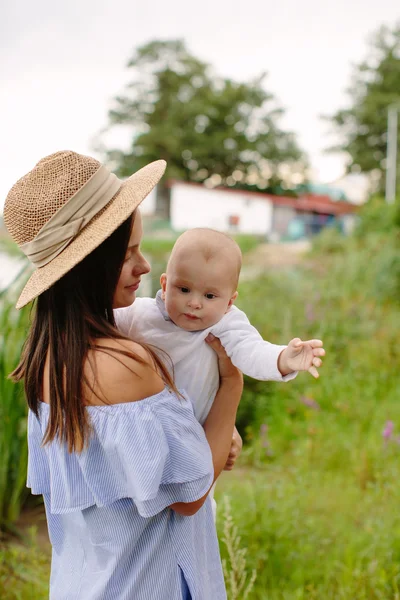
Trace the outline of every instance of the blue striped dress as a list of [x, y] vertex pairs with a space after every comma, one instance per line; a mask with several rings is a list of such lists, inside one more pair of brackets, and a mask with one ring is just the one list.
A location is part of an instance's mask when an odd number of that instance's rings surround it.
[[190, 399], [181, 399], [166, 389], [158, 394], [137, 402], [88, 408], [93, 430], [88, 447], [81, 453], [68, 453], [66, 446], [56, 441], [42, 447], [42, 441], [49, 416], [49, 405], [41, 403], [39, 419], [30, 411], [28, 423], [28, 441], [29, 447], [28, 484], [33, 494], [43, 494], [52, 549], [50, 596], [52, 600], [197, 600], [226, 600], [226, 595], [214, 522], [209, 497], [195, 516], [181, 516], [168, 507], [175, 502], [192, 502], [203, 496], [210, 487], [213, 477], [212, 457], [203, 429], [194, 417]]

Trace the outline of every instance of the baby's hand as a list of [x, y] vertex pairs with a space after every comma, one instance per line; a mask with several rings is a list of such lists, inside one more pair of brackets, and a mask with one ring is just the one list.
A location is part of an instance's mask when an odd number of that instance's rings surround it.
[[325, 356], [325, 352], [322, 341], [317, 339], [303, 341], [298, 338], [294, 338], [289, 343], [286, 349], [281, 354], [282, 359], [281, 363], [284, 370], [289, 372], [294, 371], [308, 371], [313, 377], [317, 378], [319, 377], [319, 373], [317, 369], [321, 367], [322, 363], [321, 357]]

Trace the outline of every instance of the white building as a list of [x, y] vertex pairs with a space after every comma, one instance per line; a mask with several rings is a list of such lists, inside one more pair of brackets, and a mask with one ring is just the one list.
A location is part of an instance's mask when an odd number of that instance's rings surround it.
[[156, 212], [156, 202], [157, 188], [153, 188], [153, 189], [150, 193], [143, 201], [140, 206], [140, 211], [143, 215], [150, 216], [155, 214]]
[[[162, 198], [157, 198], [157, 190], [153, 190], [140, 207], [145, 216], [160, 216], [165, 220], [169, 213], [169, 227], [177, 233], [196, 227], [207, 227], [233, 234], [246, 234], [257, 235], [276, 240], [284, 238], [309, 237], [316, 234], [323, 228], [334, 223], [341, 223], [342, 229], [347, 231], [349, 227], [347, 221], [353, 222], [356, 207], [348, 202], [333, 199], [326, 195], [304, 194], [297, 198], [293, 197], [277, 196], [257, 192], [218, 187], [211, 189], [201, 184], [177, 181], [169, 181], [166, 194], [164, 188]], [[156, 210], [161, 207], [162, 211]]]
[[179, 182], [173, 182], [170, 191], [170, 218], [172, 230], [181, 231], [196, 227], [208, 227], [223, 231], [228, 231], [245, 234], [265, 235], [272, 230], [273, 218], [273, 203], [267, 196], [259, 194], [238, 190], [220, 189], [210, 189], [202, 185]]

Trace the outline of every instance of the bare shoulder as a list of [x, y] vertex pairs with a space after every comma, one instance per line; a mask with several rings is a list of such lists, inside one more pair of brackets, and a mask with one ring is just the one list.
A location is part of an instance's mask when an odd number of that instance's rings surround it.
[[85, 374], [94, 391], [86, 390], [87, 402], [94, 405], [123, 403], [138, 401], [158, 393], [164, 389], [164, 382], [155, 369], [152, 357], [144, 347], [133, 341], [104, 338], [97, 341], [97, 350], [90, 350], [85, 366]]

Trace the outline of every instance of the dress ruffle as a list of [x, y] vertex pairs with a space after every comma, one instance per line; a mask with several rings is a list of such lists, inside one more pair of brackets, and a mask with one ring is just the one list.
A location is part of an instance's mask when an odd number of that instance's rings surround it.
[[192, 502], [202, 497], [211, 486], [213, 479], [213, 468], [211, 452], [202, 427], [195, 419], [191, 402], [185, 398], [181, 399], [167, 389], [142, 401], [98, 407], [88, 407], [93, 430], [88, 447], [80, 453], [68, 453], [67, 445], [54, 441], [42, 447], [42, 441], [49, 417], [50, 407], [41, 403], [39, 419], [30, 411], [28, 422], [29, 459], [28, 464], [28, 484], [33, 494], [47, 494], [50, 498], [51, 512], [58, 514], [81, 510], [94, 505], [105, 506], [123, 498], [132, 498], [141, 517], [152, 517], [175, 502]]

